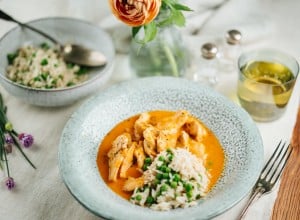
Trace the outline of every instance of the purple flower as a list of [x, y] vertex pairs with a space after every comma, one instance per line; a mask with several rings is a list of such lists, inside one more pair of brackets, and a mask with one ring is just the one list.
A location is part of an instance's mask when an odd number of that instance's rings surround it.
[[8, 178], [5, 183], [8, 189], [8, 190], [12, 190], [15, 186], [15, 183], [13, 178], [12, 177], [8, 177]]
[[11, 135], [7, 134], [5, 134], [5, 142], [8, 144], [13, 144], [14, 142], [13, 137], [12, 139]]
[[22, 145], [26, 148], [30, 147], [30, 145], [31, 147], [34, 141], [33, 136], [29, 134], [21, 133], [18, 137]]

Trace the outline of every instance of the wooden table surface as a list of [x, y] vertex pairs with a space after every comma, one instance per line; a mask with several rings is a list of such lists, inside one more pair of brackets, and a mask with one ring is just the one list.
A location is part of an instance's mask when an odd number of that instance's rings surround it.
[[294, 148], [290, 158], [283, 173], [279, 190], [277, 198], [274, 207], [272, 215], [272, 220], [300, 220], [300, 107], [298, 110], [297, 120], [293, 131], [292, 144], [293, 148]]

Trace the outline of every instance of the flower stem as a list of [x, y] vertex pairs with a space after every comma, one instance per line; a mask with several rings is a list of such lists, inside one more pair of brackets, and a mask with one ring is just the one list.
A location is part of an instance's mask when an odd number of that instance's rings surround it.
[[164, 43], [163, 48], [166, 54], [166, 56], [168, 60], [172, 70], [172, 72], [175, 77], [179, 77], [178, 67], [177, 66], [176, 61], [172, 52], [169, 47], [165, 44]]
[[10, 175], [8, 163], [6, 152], [4, 149], [4, 159], [6, 164], [7, 176], [10, 177]]
[[12, 137], [14, 141], [15, 145], [24, 157], [33, 168], [36, 169], [35, 165], [33, 164], [23, 151], [20, 146], [18, 142], [14, 136], [13, 136], [11, 132], [10, 134]]

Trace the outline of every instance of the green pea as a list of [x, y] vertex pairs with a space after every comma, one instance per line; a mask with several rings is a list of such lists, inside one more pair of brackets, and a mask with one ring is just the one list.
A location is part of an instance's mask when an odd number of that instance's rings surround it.
[[169, 147], [167, 150], [167, 153], [172, 154], [174, 153], [172, 151]]
[[160, 180], [163, 179], [163, 174], [159, 173], [156, 174], [156, 179]]
[[161, 181], [159, 179], [155, 179], [154, 182], [155, 185], [158, 185]]
[[160, 161], [164, 161], [165, 160], [163, 156], [159, 156], [158, 160]]
[[165, 172], [167, 167], [165, 166], [167, 165], [163, 165], [159, 167], [159, 170], [163, 172]]
[[149, 204], [153, 204], [155, 200], [152, 196], [148, 196], [146, 200], [146, 203]]
[[144, 163], [149, 164], [153, 163], [152, 162], [151, 158], [150, 157], [146, 157], [148, 158], [145, 158]]
[[171, 188], [173, 188], [173, 189], [177, 187], [177, 182], [173, 181], [170, 183]]
[[173, 155], [169, 155], [168, 158], [169, 161], [172, 161], [174, 157]]
[[187, 198], [191, 198], [192, 196], [192, 192], [190, 191], [186, 193], [187, 197]]
[[180, 175], [178, 174], [174, 174], [173, 179], [173, 180], [177, 182], [180, 181]]
[[169, 179], [169, 174], [167, 173], [163, 173], [163, 179]]
[[165, 171], [166, 173], [170, 173], [171, 171], [172, 170], [168, 167], [166, 167]]
[[186, 191], [189, 192], [191, 192], [193, 188], [192, 184], [188, 183], [186, 185], [185, 183], [185, 187], [184, 185]]
[[144, 164], [142, 168], [144, 171], [147, 170], [148, 166], [147, 164]]
[[142, 197], [141, 195], [138, 195], [134, 198], [138, 201], [141, 201]]
[[161, 186], [160, 191], [162, 192], [167, 191], [168, 186], [164, 184], [164, 185]]

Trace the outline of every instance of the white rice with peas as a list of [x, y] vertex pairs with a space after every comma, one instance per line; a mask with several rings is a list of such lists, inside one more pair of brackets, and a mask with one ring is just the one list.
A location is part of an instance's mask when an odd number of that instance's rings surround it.
[[29, 45], [22, 47], [14, 54], [8, 54], [8, 58], [9, 64], [6, 74], [7, 78], [19, 84], [34, 88], [50, 89], [57, 88], [62, 88], [72, 86], [84, 81], [87, 80], [86, 69], [74, 64], [66, 63], [63, 59], [55, 49], [51, 48], [46, 44], [42, 44], [41, 47], [36, 47]]
[[130, 201], [135, 204], [149, 207], [155, 210], [164, 211], [180, 207], [183, 208], [195, 205], [198, 203], [195, 201], [206, 195], [209, 183], [209, 176], [201, 160], [187, 150], [180, 148], [175, 149], [164, 151], [157, 155], [154, 160], [150, 162], [148, 167], [143, 173], [145, 185], [142, 187], [135, 189]]

